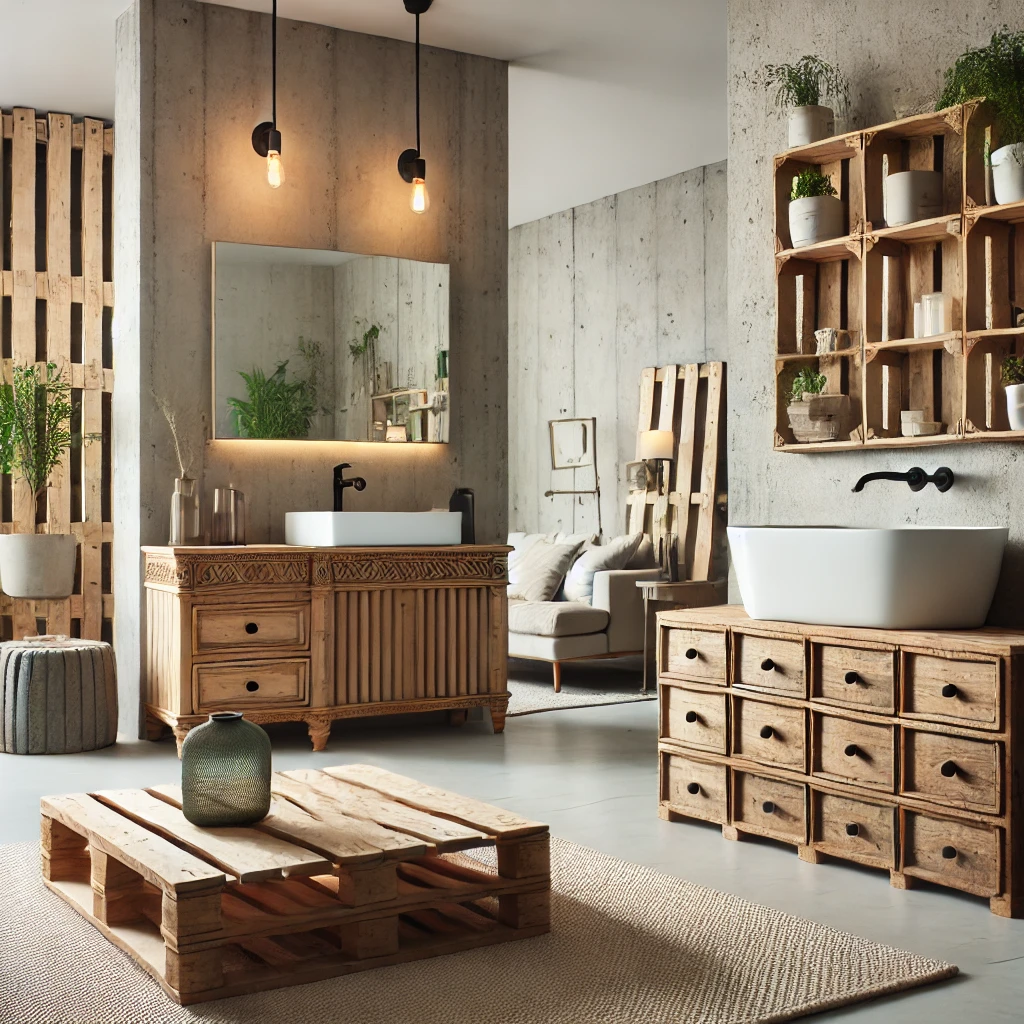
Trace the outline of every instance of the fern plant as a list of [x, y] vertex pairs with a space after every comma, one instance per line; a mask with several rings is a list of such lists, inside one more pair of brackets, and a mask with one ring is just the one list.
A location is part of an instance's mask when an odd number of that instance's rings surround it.
[[277, 363], [275, 372], [268, 377], [260, 367], [254, 367], [251, 373], [239, 372], [245, 384], [248, 400], [228, 397], [227, 402], [237, 434], [241, 438], [264, 439], [300, 439], [308, 436], [315, 406], [309, 393], [308, 382], [303, 379], [286, 380], [288, 360]]
[[790, 196], [791, 200], [816, 197], [837, 197], [837, 192], [828, 176], [824, 175], [815, 168], [807, 168], [794, 177]]
[[790, 398], [791, 403], [802, 402], [804, 394], [820, 394], [824, 392], [827, 382], [827, 377], [810, 368], [805, 367], [798, 372], [791, 385]]
[[1003, 362], [1001, 368], [1001, 379], [1004, 386], [1008, 386], [1024, 384], [1024, 361], [1015, 356], [1008, 356]]
[[779, 109], [811, 105], [819, 105], [823, 97], [829, 97], [838, 111], [845, 109], [849, 101], [849, 85], [838, 68], [813, 55], [805, 55], [794, 64], [767, 64], [762, 71], [763, 85], [769, 89], [775, 88], [775, 103]]
[[936, 109], [943, 109], [975, 98], [986, 97], [996, 109], [1001, 146], [1024, 142], [1024, 31], [1012, 32], [1005, 26], [993, 34], [987, 45], [965, 51], [946, 72], [943, 90], [937, 102]]

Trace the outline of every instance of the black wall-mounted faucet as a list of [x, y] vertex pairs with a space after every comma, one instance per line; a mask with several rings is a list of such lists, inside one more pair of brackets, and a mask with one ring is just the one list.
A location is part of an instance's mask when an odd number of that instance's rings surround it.
[[345, 489], [351, 487], [358, 491], [364, 490], [367, 482], [361, 477], [345, 479], [344, 471], [351, 468], [351, 464], [343, 463], [334, 467], [333, 483], [334, 493], [334, 512], [343, 511], [343, 498]]
[[914, 467], [906, 472], [876, 472], [866, 474], [859, 479], [853, 488], [853, 493], [862, 491], [866, 483], [876, 480], [886, 480], [906, 482], [912, 491], [920, 491], [930, 483], [934, 483], [937, 489], [941, 492], [948, 491], [954, 484], [955, 478], [952, 470], [947, 467], [939, 467], [933, 475], [928, 475], [924, 470], [918, 467]]

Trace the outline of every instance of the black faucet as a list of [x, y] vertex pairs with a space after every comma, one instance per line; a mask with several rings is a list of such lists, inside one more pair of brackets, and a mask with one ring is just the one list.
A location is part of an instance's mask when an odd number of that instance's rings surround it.
[[933, 483], [940, 492], [948, 491], [953, 485], [955, 478], [952, 470], [947, 467], [939, 467], [933, 475], [929, 475], [921, 468], [915, 467], [903, 473], [897, 472], [876, 472], [866, 474], [859, 479], [853, 488], [854, 493], [862, 491], [866, 483], [875, 480], [889, 480], [906, 482], [913, 492], [921, 491], [928, 483]]
[[344, 490], [349, 487], [353, 487], [358, 491], [364, 490], [367, 482], [361, 477], [345, 479], [344, 471], [351, 468], [350, 464], [344, 463], [335, 466], [333, 479], [334, 495], [334, 512], [343, 511], [343, 502]]

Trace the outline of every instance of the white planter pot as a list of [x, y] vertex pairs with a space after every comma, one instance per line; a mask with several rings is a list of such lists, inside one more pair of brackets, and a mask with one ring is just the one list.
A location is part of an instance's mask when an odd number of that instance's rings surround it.
[[1012, 430], [1024, 430], [1024, 383], [1015, 385], [1007, 385], [1005, 388], [1009, 423]]
[[788, 144], [790, 148], [806, 145], [828, 138], [835, 134], [835, 123], [833, 109], [815, 104], [792, 108], [788, 124]]
[[76, 563], [77, 541], [74, 536], [61, 534], [7, 534], [0, 536], [0, 588], [11, 597], [35, 599], [62, 599], [70, 596], [73, 592]]
[[943, 212], [943, 176], [941, 172], [913, 170], [893, 173], [886, 178], [884, 193], [884, 215], [887, 226], [892, 227], [941, 216]]
[[802, 395], [802, 401], [789, 404], [787, 410], [789, 421], [795, 440], [799, 443], [830, 441], [840, 440], [848, 436], [851, 413], [851, 399], [847, 395], [806, 394]]
[[791, 200], [789, 206], [789, 219], [792, 247], [801, 247], [829, 239], [841, 237], [845, 234], [843, 203], [838, 197], [817, 196]]
[[993, 152], [990, 159], [992, 170], [993, 186], [996, 204], [1000, 205], [1024, 200], [1024, 142], [1002, 147]]

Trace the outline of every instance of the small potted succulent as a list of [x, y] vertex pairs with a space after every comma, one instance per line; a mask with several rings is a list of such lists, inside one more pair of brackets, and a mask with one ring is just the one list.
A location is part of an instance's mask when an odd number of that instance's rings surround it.
[[844, 235], [844, 207], [830, 179], [815, 168], [807, 168], [799, 173], [793, 180], [788, 214], [792, 247], [801, 247]]
[[781, 109], [789, 108], [788, 144], [790, 148], [806, 145], [832, 136], [835, 132], [835, 113], [831, 107], [821, 105], [820, 100], [827, 95], [841, 111], [848, 105], [849, 88], [846, 80], [837, 68], [812, 55], [804, 55], [795, 64], [765, 65], [762, 74], [763, 84], [770, 89], [775, 88], [775, 104]]
[[1007, 405], [1007, 411], [1010, 428], [1015, 431], [1024, 430], [1024, 361], [1014, 356], [1009, 356], [1003, 361], [1001, 369], [1001, 378], [1005, 389]]
[[992, 181], [996, 204], [1000, 205], [1024, 200], [1024, 31], [1012, 32], [1006, 26], [994, 33], [987, 45], [966, 50], [946, 72], [944, 88], [937, 103], [937, 110], [976, 98], [985, 97], [995, 108], [997, 136], [1000, 145], [987, 157], [992, 170]]
[[850, 398], [846, 395], [832, 395], [825, 393], [827, 377], [813, 369], [805, 367], [798, 372], [791, 386], [788, 409], [790, 427], [797, 442], [804, 443], [838, 440], [846, 434], [850, 413]]

